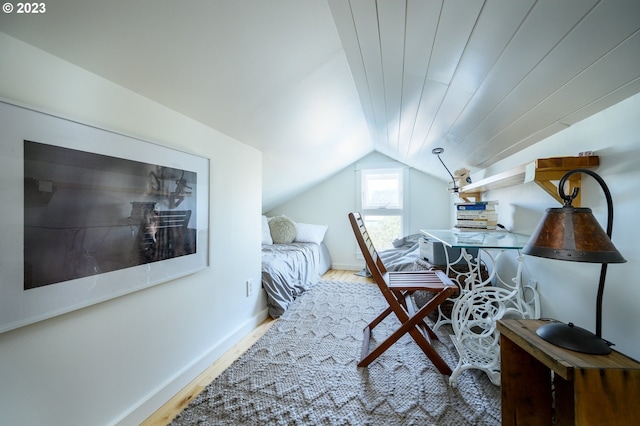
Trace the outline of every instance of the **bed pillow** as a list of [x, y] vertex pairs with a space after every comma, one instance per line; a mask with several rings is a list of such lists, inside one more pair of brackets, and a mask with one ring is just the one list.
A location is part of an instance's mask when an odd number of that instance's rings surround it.
[[329, 226], [300, 223], [296, 223], [296, 236], [294, 240], [296, 242], [306, 242], [320, 244], [323, 240], [326, 232]]
[[270, 229], [267, 216], [263, 215], [262, 216], [262, 244], [273, 244], [273, 241], [271, 236]]
[[296, 228], [295, 224], [292, 220], [287, 217], [283, 215], [270, 218], [268, 224], [269, 222], [270, 233], [274, 244], [289, 244], [293, 242], [296, 236]]

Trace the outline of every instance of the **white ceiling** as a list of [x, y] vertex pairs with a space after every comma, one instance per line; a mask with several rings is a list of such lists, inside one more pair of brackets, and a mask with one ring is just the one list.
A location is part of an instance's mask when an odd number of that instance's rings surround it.
[[0, 30], [6, 33], [115, 82], [263, 151], [263, 208], [265, 212], [374, 150], [444, 179], [447, 174], [430, 151], [439, 145], [446, 149], [442, 157], [451, 168], [483, 168], [582, 119], [640, 91], [640, 2], [636, 0], [443, 0], [242, 0], [136, 1], [58, 0], [48, 3], [45, 15], [0, 14]]

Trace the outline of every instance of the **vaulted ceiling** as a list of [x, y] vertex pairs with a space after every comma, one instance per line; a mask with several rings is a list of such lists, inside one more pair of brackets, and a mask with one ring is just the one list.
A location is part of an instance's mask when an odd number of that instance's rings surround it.
[[104, 77], [263, 151], [263, 207], [266, 211], [375, 150], [432, 175], [448, 177], [431, 152], [434, 147], [446, 148], [442, 158], [453, 168], [481, 169], [640, 91], [640, 1], [634, 0], [272, 0], [106, 1], [62, 0], [47, 3], [47, 12], [39, 16], [0, 14], [0, 31]]

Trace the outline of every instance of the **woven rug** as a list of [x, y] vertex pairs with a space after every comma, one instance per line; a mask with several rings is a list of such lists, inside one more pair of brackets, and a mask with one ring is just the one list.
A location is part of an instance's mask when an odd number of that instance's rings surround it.
[[[171, 424], [176, 425], [486, 425], [500, 425], [500, 388], [491, 384], [485, 374], [475, 370], [467, 370], [459, 376], [457, 389], [448, 385], [448, 377], [441, 375], [407, 334], [366, 368], [356, 367], [360, 355], [363, 327], [384, 309], [385, 303], [376, 285], [370, 284], [322, 281], [295, 301], [270, 330], [202, 392]], [[459, 358], [448, 336], [450, 331], [443, 327], [437, 332], [441, 339], [433, 345], [452, 369]], [[372, 347], [387, 336], [400, 323], [391, 315], [375, 328], [372, 337]]]

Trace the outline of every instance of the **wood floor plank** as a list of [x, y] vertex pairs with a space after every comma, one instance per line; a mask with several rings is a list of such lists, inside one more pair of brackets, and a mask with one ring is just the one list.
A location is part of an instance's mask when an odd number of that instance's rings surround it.
[[[240, 341], [179, 392], [141, 424], [141, 426], [164, 426], [168, 424], [207, 386], [257, 341], [277, 321], [270, 318], [268, 318]], [[329, 281], [358, 282], [373, 283], [373, 279], [355, 275], [355, 271], [335, 270], [328, 270], [322, 277], [322, 280]]]
[[322, 279], [325, 280], [351, 282], [356, 282], [373, 283], [373, 279], [357, 275], [355, 275], [356, 271], [344, 270], [330, 270], [323, 275]]

